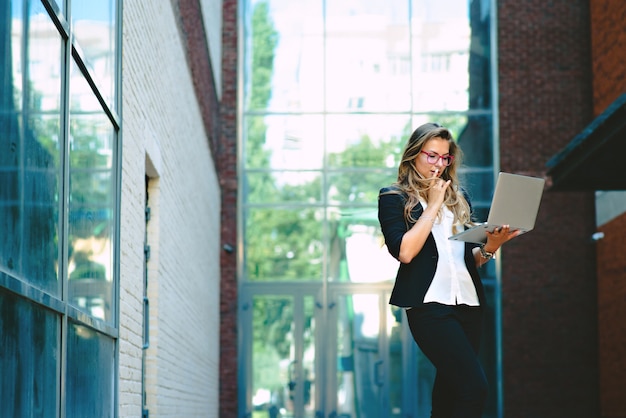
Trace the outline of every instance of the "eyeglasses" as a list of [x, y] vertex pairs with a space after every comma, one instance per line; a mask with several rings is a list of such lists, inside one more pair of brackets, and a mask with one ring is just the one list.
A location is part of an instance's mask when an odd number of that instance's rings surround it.
[[420, 152], [426, 155], [426, 159], [429, 164], [435, 164], [441, 159], [442, 163], [446, 166], [450, 166], [454, 160], [454, 156], [449, 154], [445, 155], [442, 156], [436, 153], [432, 152], [427, 152], [422, 150]]

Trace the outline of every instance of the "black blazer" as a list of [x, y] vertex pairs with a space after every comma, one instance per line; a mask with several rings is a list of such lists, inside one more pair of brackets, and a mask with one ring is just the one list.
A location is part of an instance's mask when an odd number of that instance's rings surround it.
[[[407, 264], [401, 263], [398, 270], [394, 286], [389, 303], [401, 307], [416, 307], [422, 305], [425, 295], [431, 284], [435, 274], [438, 258], [438, 253], [433, 235], [430, 232], [421, 251]], [[397, 193], [385, 194], [394, 187], [385, 187], [380, 190], [378, 201], [378, 217], [383, 235], [389, 252], [394, 258], [398, 259], [402, 239], [404, 235], [414, 224], [406, 220], [404, 216], [404, 207], [407, 198], [405, 194]], [[465, 243], [465, 263], [476, 289], [480, 305], [485, 307], [485, 295], [483, 285], [477, 270], [472, 250], [477, 244]], [[413, 218], [418, 219], [424, 209], [419, 203], [412, 211]]]

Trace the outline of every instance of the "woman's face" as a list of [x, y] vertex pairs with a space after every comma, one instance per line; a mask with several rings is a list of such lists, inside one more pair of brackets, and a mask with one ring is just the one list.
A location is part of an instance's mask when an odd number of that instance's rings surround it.
[[[450, 144], [448, 140], [443, 139], [439, 137], [433, 137], [426, 142], [422, 148], [421, 152], [417, 156], [414, 161], [415, 167], [419, 174], [425, 178], [440, 177], [446, 166], [443, 159], [438, 157], [448, 156], [450, 148]], [[434, 160], [436, 157], [436, 161], [432, 163], [427, 160]]]

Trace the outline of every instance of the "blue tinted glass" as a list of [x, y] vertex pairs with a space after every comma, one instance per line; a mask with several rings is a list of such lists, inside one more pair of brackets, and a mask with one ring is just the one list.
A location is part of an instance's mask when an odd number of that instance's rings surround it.
[[71, 303], [93, 316], [112, 323], [113, 297], [113, 197], [114, 190], [112, 166], [112, 146], [113, 128], [104, 114], [70, 116], [70, 128], [72, 139], [70, 158], [70, 184], [69, 225], [69, 294]]
[[12, 51], [1, 56], [8, 61], [0, 64], [0, 89], [2, 96], [0, 103], [0, 227], [3, 232], [0, 241], [0, 264], [36, 286], [56, 294], [60, 288], [57, 280], [58, 248], [58, 221], [60, 158], [61, 48], [61, 38], [40, 2], [29, 2], [28, 23], [20, 21], [23, 11], [21, 2], [3, 3], [12, 6], [12, 19], [1, 20], [10, 26], [0, 30], [0, 43], [8, 46]]
[[53, 314], [12, 294], [0, 291], [0, 415], [4, 417], [23, 417], [52, 418], [57, 416], [58, 375], [57, 370], [58, 352], [58, 318]]
[[114, 355], [115, 345], [113, 340], [89, 328], [70, 322], [68, 331], [67, 344], [67, 357], [70, 361], [68, 362], [66, 379], [67, 383], [67, 417], [95, 417], [104, 418], [113, 417], [114, 385]]

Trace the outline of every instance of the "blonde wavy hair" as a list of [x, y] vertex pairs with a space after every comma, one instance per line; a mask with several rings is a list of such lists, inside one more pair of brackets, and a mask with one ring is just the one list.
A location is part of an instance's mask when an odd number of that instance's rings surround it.
[[[439, 138], [449, 142], [449, 154], [454, 157], [451, 165], [444, 168], [441, 178], [446, 181], [452, 180], [445, 193], [444, 204], [454, 215], [453, 232], [462, 226], [472, 224], [469, 204], [465, 198], [459, 183], [457, 171], [462, 162], [463, 152], [453, 139], [452, 135], [448, 129], [435, 123], [427, 123], [419, 127], [414, 131], [406, 144], [398, 170], [397, 182], [391, 192], [401, 193], [407, 196], [404, 212], [405, 219], [410, 222], [417, 222], [412, 215], [413, 209], [419, 204], [420, 198], [428, 203], [428, 192], [433, 183], [431, 179], [424, 178], [416, 169], [415, 160], [419, 155], [426, 143], [433, 138]], [[443, 214], [439, 211], [438, 218]]]

